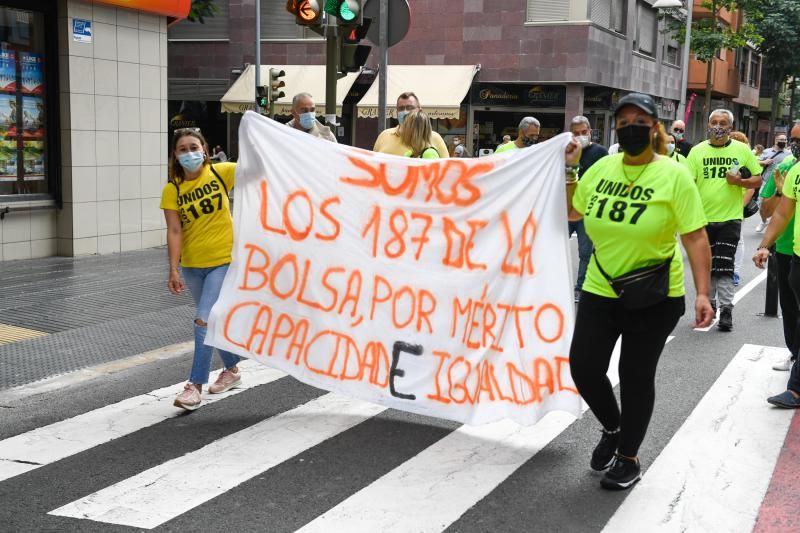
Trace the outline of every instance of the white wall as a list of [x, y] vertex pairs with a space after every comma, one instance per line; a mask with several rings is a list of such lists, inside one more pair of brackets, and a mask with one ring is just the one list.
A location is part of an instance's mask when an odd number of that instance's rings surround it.
[[[165, 18], [136, 11], [74, 0], [61, 0], [64, 8], [60, 12], [59, 27], [60, 115], [61, 125], [64, 205], [57, 218], [57, 251], [61, 255], [105, 254], [157, 246], [165, 243], [164, 220], [158, 204], [167, 173], [167, 39]], [[93, 43], [80, 43], [72, 40], [72, 18], [92, 20]]]

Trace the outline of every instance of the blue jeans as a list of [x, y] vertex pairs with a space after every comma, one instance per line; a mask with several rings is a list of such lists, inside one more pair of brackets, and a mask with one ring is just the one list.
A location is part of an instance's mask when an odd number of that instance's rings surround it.
[[[225, 275], [229, 265], [225, 264], [217, 267], [201, 268], [194, 268], [186, 267], [182, 268], [182, 274], [196, 305], [194, 331], [195, 343], [193, 363], [189, 381], [194, 384], [204, 384], [208, 383], [213, 352], [213, 347], [205, 345], [204, 341], [206, 336], [207, 329], [206, 325], [208, 321], [211, 309], [218, 298]], [[226, 368], [231, 368], [237, 365], [240, 360], [240, 356], [221, 350], [217, 350]], [[197, 324], [198, 320], [204, 322], [202, 326]]]
[[582, 286], [584, 281], [589, 262], [593, 251], [593, 243], [586, 233], [583, 220], [573, 221], [568, 222], [568, 235], [571, 236], [573, 232], [577, 234], [578, 242], [579, 265], [577, 278], [575, 288], [576, 292], [582, 290]]

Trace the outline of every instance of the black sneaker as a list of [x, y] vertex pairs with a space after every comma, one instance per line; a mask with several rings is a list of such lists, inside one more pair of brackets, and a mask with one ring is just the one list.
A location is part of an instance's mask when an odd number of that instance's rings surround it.
[[631, 459], [617, 455], [611, 467], [604, 475], [601, 479], [600, 483], [603, 488], [610, 490], [626, 490], [632, 486], [641, 479], [641, 468], [638, 459]]
[[720, 316], [719, 321], [717, 326], [719, 330], [723, 331], [728, 332], [732, 331], [733, 327], [732, 316], [732, 309], [729, 307], [723, 307], [720, 311]]
[[591, 460], [590, 465], [593, 470], [602, 471], [608, 468], [613, 463], [619, 440], [619, 430], [612, 433], [603, 430], [600, 441], [594, 449]]

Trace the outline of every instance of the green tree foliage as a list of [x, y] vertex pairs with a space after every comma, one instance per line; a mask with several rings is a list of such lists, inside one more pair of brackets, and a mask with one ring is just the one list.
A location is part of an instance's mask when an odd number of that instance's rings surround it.
[[788, 77], [800, 76], [800, 28], [800, 2], [796, 0], [762, 0], [762, 7], [763, 17], [755, 22], [755, 27], [762, 39], [757, 49], [762, 55], [762, 69], [769, 72], [773, 97], [770, 132], [774, 132], [774, 128], [780, 104], [783, 100], [780, 96], [780, 88], [786, 81]]
[[[695, 12], [691, 28], [691, 49], [696, 58], [707, 65], [706, 89], [704, 109], [704, 115], [708, 116], [710, 109], [713, 75], [713, 60], [722, 49], [735, 50], [744, 46], [749, 42], [758, 45], [762, 40], [757, 30], [757, 23], [763, 19], [763, 5], [767, 0], [703, 0], [700, 6], [709, 13]], [[664, 17], [667, 23], [667, 30], [681, 43], [685, 42], [685, 16], [671, 12], [670, 16]], [[734, 21], [740, 11], [747, 15], [735, 30], [725, 23], [720, 16], [724, 10], [733, 13]], [[798, 0], [785, 0], [791, 2]]]
[[214, 4], [214, 0], [192, 0], [191, 8], [187, 20], [194, 22], [198, 22], [202, 24], [205, 22], [205, 17], [213, 17], [219, 14], [220, 12], [219, 8]]

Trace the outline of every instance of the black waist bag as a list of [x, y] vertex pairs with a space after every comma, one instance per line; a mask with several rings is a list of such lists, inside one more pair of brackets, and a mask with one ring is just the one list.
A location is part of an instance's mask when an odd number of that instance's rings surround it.
[[670, 279], [670, 268], [672, 257], [664, 262], [651, 266], [637, 269], [615, 278], [611, 278], [602, 268], [595, 253], [593, 252], [594, 259], [602, 275], [607, 281], [626, 309], [634, 310], [646, 308], [658, 304], [667, 298], [669, 291]]

